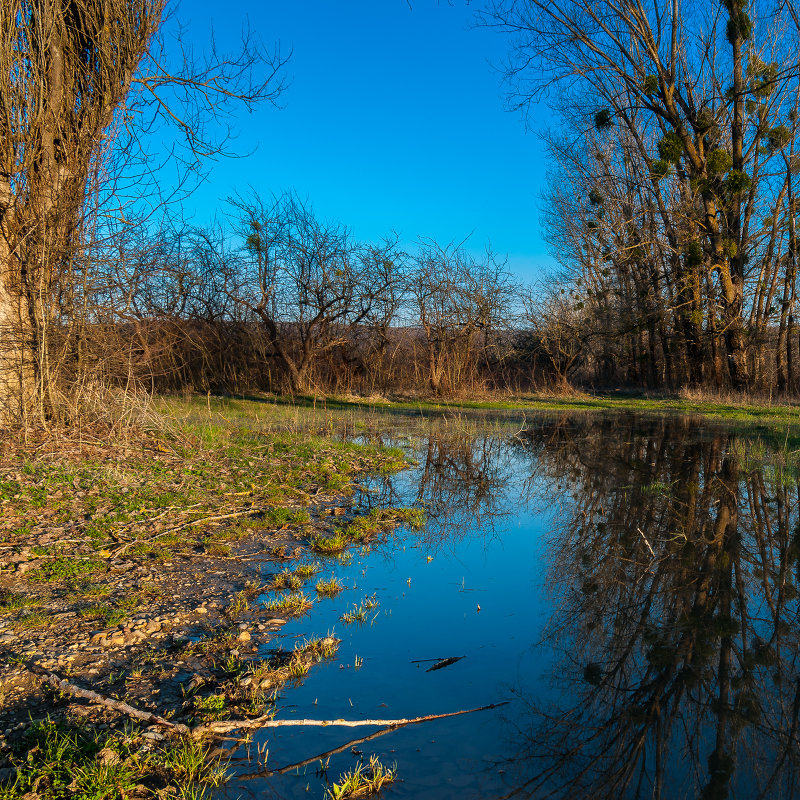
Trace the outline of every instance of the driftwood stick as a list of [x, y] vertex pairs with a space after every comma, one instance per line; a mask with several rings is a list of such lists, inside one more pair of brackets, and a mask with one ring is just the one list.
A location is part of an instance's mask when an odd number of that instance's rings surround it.
[[46, 683], [64, 692], [81, 698], [150, 724], [160, 725], [185, 735], [190, 735], [191, 731], [187, 726], [180, 723], [174, 723], [153, 713], [142, 711], [124, 702], [105, 697], [93, 691], [80, 687], [45, 670], [34, 663], [30, 663], [25, 666], [32, 673], [43, 678]]
[[445, 717], [478, 712], [484, 710], [488, 710], [507, 705], [509, 701], [505, 701], [478, 708], [440, 715], [432, 715], [428, 717], [422, 717], [387, 727], [361, 738], [351, 740], [337, 747], [325, 752], [292, 764], [273, 770], [264, 769], [256, 772], [237, 776], [237, 779], [256, 777], [266, 777], [276, 774], [286, 774], [314, 763], [322, 761], [351, 747], [383, 736], [391, 732], [407, 726]]
[[221, 734], [240, 729], [262, 728], [328, 726], [345, 727], [377, 726], [392, 729], [402, 726], [415, 724], [487, 710], [505, 705], [510, 701], [505, 701], [500, 703], [487, 705], [482, 707], [439, 714], [428, 715], [415, 718], [347, 720], [342, 719], [324, 720], [302, 719], [276, 720], [267, 715], [249, 720], [233, 720], [207, 723], [196, 727], [192, 730], [193, 735], [200, 735], [204, 733]]
[[[385, 729], [375, 733], [375, 737], [400, 727], [492, 709], [507, 705], [509, 700], [476, 708], [412, 718], [348, 720], [341, 719], [325, 720], [303, 719], [275, 720], [269, 714], [254, 718], [205, 723], [191, 728], [181, 723], [174, 723], [158, 715], [138, 709], [124, 702], [103, 696], [94, 691], [82, 688], [44, 669], [34, 662], [29, 662], [25, 667], [32, 673], [40, 677], [47, 683], [60, 690], [152, 725], [160, 725], [181, 734], [199, 738], [205, 735], [220, 735], [236, 730], [287, 727], [347, 727], [378, 726]], [[321, 757], [313, 757], [302, 764], [316, 760]], [[298, 765], [292, 765], [284, 769], [291, 770]], [[365, 741], [373, 736], [358, 740]]]

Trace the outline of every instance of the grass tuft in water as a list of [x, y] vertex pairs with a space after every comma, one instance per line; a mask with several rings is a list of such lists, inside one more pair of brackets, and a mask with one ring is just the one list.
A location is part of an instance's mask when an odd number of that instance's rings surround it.
[[379, 792], [383, 787], [392, 783], [396, 780], [397, 774], [396, 767], [388, 768], [381, 764], [377, 756], [371, 755], [368, 766], [360, 762], [353, 770], [343, 773], [338, 782], [334, 783], [327, 791], [326, 796], [327, 800], [343, 800], [365, 796]]
[[322, 579], [318, 581], [315, 588], [318, 595], [325, 597], [333, 597], [343, 590], [344, 587], [340, 581], [335, 576], [326, 580]]
[[351, 624], [357, 622], [365, 622], [369, 616], [369, 612], [377, 608], [379, 604], [375, 595], [365, 597], [362, 602], [340, 616], [340, 621], [346, 624]]
[[273, 612], [279, 612], [294, 615], [299, 615], [304, 613], [312, 607], [313, 603], [303, 592], [293, 592], [271, 600], [264, 603], [265, 610]]

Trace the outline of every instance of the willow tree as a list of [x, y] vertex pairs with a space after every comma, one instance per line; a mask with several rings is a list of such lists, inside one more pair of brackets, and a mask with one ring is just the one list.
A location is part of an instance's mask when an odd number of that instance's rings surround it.
[[[109, 242], [114, 224], [125, 229], [136, 212], [136, 202], [146, 202], [150, 214], [161, 176], [146, 139], [170, 142], [165, 158], [180, 169], [194, 170], [214, 156], [227, 154], [225, 119], [236, 104], [250, 108], [260, 100], [274, 101], [284, 87], [274, 77], [284, 62], [277, 50], [269, 54], [247, 33], [237, 51], [222, 54], [211, 41], [199, 59], [179, 39], [168, 46], [167, 0], [4, 0], [0, 5], [0, 422], [48, 419], [60, 403], [56, 377], [70, 347], [62, 346], [56, 358], [53, 342], [64, 339], [81, 302], [91, 322], [92, 258], [86, 254], [97, 240], [97, 227], [107, 226], [103, 234]], [[113, 178], [126, 174], [129, 196], [122, 198]], [[177, 140], [162, 127], [163, 122], [179, 132]], [[116, 286], [116, 293], [124, 298], [129, 292], [125, 286]], [[130, 166], [138, 161], [138, 172], [134, 177]]]
[[[485, 21], [513, 37], [508, 73], [518, 105], [525, 108], [557, 85], [557, 105], [584, 109], [584, 128], [624, 129], [626, 143], [644, 169], [644, 183], [662, 241], [666, 242], [678, 317], [691, 359], [689, 373], [697, 376], [707, 352], [697, 340], [704, 322], [717, 329], [722, 340], [730, 385], [737, 389], [753, 388], [752, 351], [758, 342], [750, 335], [772, 273], [783, 255], [761, 245], [772, 220], [785, 228], [786, 165], [797, 131], [798, 62], [795, 44], [796, 25], [791, 4], [776, 0], [753, 4], [742, 0], [670, 0], [496, 0], [485, 13]], [[788, 319], [793, 292], [790, 286], [783, 316]]]
[[44, 414], [48, 401], [50, 369], [47, 344], [56, 300], [65, 287], [61, 278], [70, 272], [70, 264], [93, 160], [128, 93], [138, 66], [162, 20], [164, 0], [5, 0], [0, 6], [0, 254], [0, 412], [8, 419]]

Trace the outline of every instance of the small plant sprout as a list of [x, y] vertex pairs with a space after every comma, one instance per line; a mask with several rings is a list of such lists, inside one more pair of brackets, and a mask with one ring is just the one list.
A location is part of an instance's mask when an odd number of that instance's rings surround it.
[[364, 660], [363, 658], [356, 655], [354, 665], [355, 669], [359, 669], [363, 664]]

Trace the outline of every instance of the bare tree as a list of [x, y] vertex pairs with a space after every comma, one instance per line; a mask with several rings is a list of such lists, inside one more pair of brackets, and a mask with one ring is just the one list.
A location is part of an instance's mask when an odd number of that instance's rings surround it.
[[[671, 313], [687, 346], [690, 375], [701, 376], [706, 352], [702, 340], [722, 339], [729, 382], [737, 390], [757, 385], [759, 337], [753, 335], [754, 326], [764, 327], [776, 309], [771, 301], [775, 268], [778, 245], [786, 246], [786, 221], [776, 221], [787, 197], [785, 153], [796, 136], [795, 109], [799, 89], [792, 6], [778, 0], [759, 4], [728, 0], [709, 5], [692, 0], [597, 2], [586, 0], [499, 0], [488, 5], [483, 22], [506, 31], [512, 39], [508, 73], [515, 103], [522, 109], [558, 86], [557, 108], [566, 111], [576, 149], [592, 144], [591, 128], [610, 139], [605, 146], [593, 148], [598, 155], [625, 144], [614, 159], [593, 169], [593, 179], [623, 178], [622, 188], [637, 199], [615, 218], [624, 224], [607, 230], [606, 245], [614, 251], [626, 237], [628, 247], [657, 248], [673, 292]], [[631, 225], [640, 242], [629, 239]], [[627, 201], [618, 191], [614, 202]]]
[[[96, 240], [97, 226], [109, 220], [97, 216], [101, 183], [118, 147], [131, 148], [147, 109], [151, 119], [168, 119], [178, 125], [195, 160], [220, 151], [220, 143], [207, 126], [208, 121], [230, 109], [232, 103], [273, 99], [281, 87], [273, 80], [281, 62], [246, 43], [238, 57], [226, 58], [214, 52], [201, 64], [186, 55], [173, 71], [165, 64], [163, 42], [159, 37], [165, 21], [165, 0], [9, 0], [0, 4], [0, 110], [0, 414], [5, 421], [29, 417], [48, 418], [56, 406], [53, 357], [50, 350], [51, 333], [74, 309], [76, 281], [90, 288], [87, 274], [80, 275], [86, 247]], [[255, 74], [266, 59], [269, 63], [266, 77]], [[87, 220], [95, 226], [93, 235], [87, 232]]]
[[476, 259], [462, 246], [451, 244], [443, 246], [432, 240], [422, 239], [419, 244], [410, 281], [410, 301], [424, 337], [427, 377], [430, 389], [437, 394], [452, 392], [476, 377], [476, 367], [489, 346], [491, 333], [501, 328], [507, 320], [514, 288], [505, 263], [500, 261], [489, 250], [483, 260]]
[[395, 302], [392, 298], [394, 276], [391, 267], [396, 261], [396, 241], [390, 238], [381, 245], [365, 246], [355, 241], [347, 228], [336, 222], [322, 222], [309, 205], [291, 191], [264, 201], [257, 195], [232, 201], [239, 212], [239, 231], [243, 241], [242, 261], [246, 276], [242, 293], [238, 299], [261, 324], [275, 359], [285, 371], [292, 391], [307, 392], [313, 388], [313, 369], [321, 357], [351, 343], [353, 331], [370, 322], [388, 325]]

